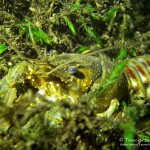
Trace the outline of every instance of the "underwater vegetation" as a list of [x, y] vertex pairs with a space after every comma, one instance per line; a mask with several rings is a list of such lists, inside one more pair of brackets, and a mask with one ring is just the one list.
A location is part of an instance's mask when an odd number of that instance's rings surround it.
[[68, 149], [83, 150], [89, 149], [94, 150], [118, 149], [137, 150], [143, 148], [148, 149], [150, 145], [150, 54], [150, 4], [149, 0], [64, 0], [4, 0], [0, 2], [0, 35], [0, 134], [0, 149], [7, 150], [60, 150], [70, 150]]

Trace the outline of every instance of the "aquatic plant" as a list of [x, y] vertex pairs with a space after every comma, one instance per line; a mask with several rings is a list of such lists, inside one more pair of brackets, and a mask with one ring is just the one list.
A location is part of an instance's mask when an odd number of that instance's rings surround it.
[[100, 20], [100, 17], [93, 6], [92, 5], [88, 5], [82, 4], [78, 2], [77, 2], [71, 6], [71, 12], [76, 12], [80, 14], [79, 16], [78, 14], [79, 19], [78, 17], [77, 23], [81, 23], [81, 27], [86, 31], [89, 36], [93, 38], [96, 42], [98, 44], [101, 46], [102, 46], [102, 42], [101, 40], [95, 32], [94, 34], [94, 29], [93, 27], [88, 25], [89, 23], [87, 25], [86, 20], [87, 19], [83, 16], [87, 14], [88, 15], [90, 20], [93, 21], [90, 19]]
[[66, 17], [64, 17], [65, 20], [68, 25], [68, 26], [70, 29], [73, 35], [76, 35], [77, 34], [75, 29], [71, 21]]
[[0, 54], [4, 52], [6, 49], [5, 45], [6, 47], [6, 43], [5, 42], [1, 44], [0, 45]]
[[[12, 40], [16, 38], [17, 40], [17, 34], [19, 31], [19, 40], [25, 43], [27, 48], [29, 44], [27, 44], [22, 34], [26, 34], [27, 38], [30, 39], [28, 22], [30, 19], [30, 24], [33, 37], [36, 43], [42, 50], [45, 43], [51, 49], [56, 49], [60, 52], [74, 52], [83, 46], [88, 46], [89, 50], [94, 45], [99, 45], [99, 47], [105, 47], [115, 45], [119, 45], [119, 47], [123, 47], [130, 51], [130, 50], [138, 52], [140, 54], [144, 52], [144, 46], [143, 42], [149, 39], [149, 35], [148, 31], [141, 31], [139, 22], [137, 22], [136, 15], [138, 13], [143, 16], [140, 10], [144, 4], [141, 0], [141, 6], [133, 5], [132, 0], [118, 1], [111, 0], [111, 1], [106, 0], [98, 1], [86, 1], [82, 0], [78, 1], [65, 1], [47, 0], [44, 2], [37, 2], [33, 1], [28, 5], [23, 6], [23, 2], [17, 2], [13, 4], [19, 9], [18, 14], [17, 14], [16, 10], [10, 10], [10, 2], [5, 2], [6, 6], [4, 8], [5, 12], [10, 11], [12, 12], [11, 16], [9, 15], [4, 15], [5, 18], [10, 18], [10, 19], [3, 19], [6, 20], [3, 24], [9, 24], [9, 20], [13, 23], [10, 29], [13, 36]], [[21, 14], [21, 10], [24, 11], [24, 8], [26, 8], [27, 14], [20, 20]], [[18, 7], [19, 3], [21, 5], [20, 10]], [[144, 15], [147, 19], [148, 14]], [[27, 22], [26, 18], [30, 18]], [[15, 20], [12, 18], [18, 18]], [[138, 36], [136, 35], [138, 30]], [[60, 48], [63, 47], [63, 49]]]
[[0, 38], [4, 40], [2, 41], [5, 41], [10, 47], [10, 48], [14, 50], [20, 59], [25, 60], [26, 60], [26, 59], [17, 48], [13, 45], [11, 41], [4, 36], [4, 35], [0, 33]]
[[19, 32], [22, 36], [23, 35], [25, 34], [27, 38], [31, 40], [33, 43], [33, 39], [35, 43], [40, 43], [42, 46], [45, 42], [45, 44], [51, 44], [51, 39], [44, 31], [37, 27], [30, 21], [27, 19], [26, 19], [21, 23], [19, 25]]
[[100, 88], [100, 93], [99, 94], [101, 95], [112, 87], [112, 85], [114, 85], [118, 79], [119, 77], [120, 75], [121, 77], [123, 70], [124, 72], [124, 68], [128, 62], [128, 60], [123, 60], [125, 61], [120, 61], [122, 62], [118, 61], [118, 62], [112, 70], [109, 77], [108, 78], [105, 82]]
[[[127, 105], [124, 101], [122, 104], [124, 108], [124, 115], [128, 117], [127, 121], [120, 123], [119, 127], [122, 131], [123, 129], [123, 136], [120, 140], [120, 143], [124, 143], [126, 148], [129, 150], [130, 150], [134, 149], [134, 145], [135, 145], [144, 146], [144, 143], [148, 145], [149, 145], [150, 141], [149, 142], [150, 137], [148, 133], [150, 128], [149, 127], [150, 123], [149, 120], [145, 121], [146, 116], [149, 114], [148, 108], [144, 106], [141, 106], [133, 104]], [[141, 126], [143, 127], [142, 130], [138, 127]], [[141, 123], [141, 119], [144, 119], [143, 123], [142, 121]]]
[[128, 150], [132, 150], [133, 149], [132, 146], [134, 143], [135, 145], [134, 140], [136, 132], [135, 122], [139, 119], [136, 110], [135, 110], [131, 107], [127, 107], [125, 103], [123, 103], [126, 113], [128, 113], [129, 119], [130, 120], [126, 123], [122, 123], [120, 124], [120, 128], [123, 129], [124, 133], [123, 134], [123, 138], [121, 142], [124, 142], [125, 145]]

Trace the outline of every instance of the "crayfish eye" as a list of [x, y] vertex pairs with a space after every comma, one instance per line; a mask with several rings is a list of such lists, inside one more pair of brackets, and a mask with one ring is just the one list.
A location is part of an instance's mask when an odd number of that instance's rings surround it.
[[68, 68], [68, 72], [71, 74], [75, 74], [77, 71], [77, 67], [75, 66], [71, 66]]
[[75, 77], [80, 79], [84, 79], [85, 77], [85, 76], [82, 72], [78, 70], [76, 66], [71, 66], [68, 68], [68, 72]]

